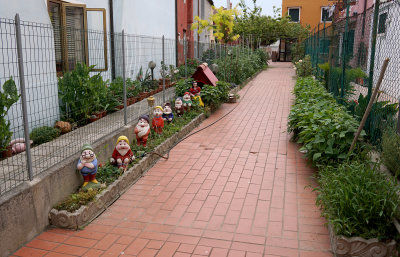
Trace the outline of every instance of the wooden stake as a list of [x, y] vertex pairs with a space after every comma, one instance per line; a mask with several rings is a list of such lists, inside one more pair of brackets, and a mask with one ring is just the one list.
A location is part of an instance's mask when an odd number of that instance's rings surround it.
[[[374, 90], [367, 107], [362, 119], [362, 120], [356, 133], [351, 146], [348, 154], [350, 154], [354, 148], [359, 136], [360, 135], [363, 128], [371, 110], [376, 97], [378, 93], [380, 87], [383, 80], [383, 78], [389, 62], [389, 58], [388, 58], [384, 60], [379, 78], [378, 79], [377, 84]], [[372, 79], [374, 78], [369, 78]]]

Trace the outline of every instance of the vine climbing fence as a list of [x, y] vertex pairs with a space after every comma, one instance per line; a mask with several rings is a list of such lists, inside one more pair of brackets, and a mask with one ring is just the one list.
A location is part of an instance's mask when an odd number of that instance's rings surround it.
[[361, 119], [377, 82], [383, 62], [387, 58], [391, 59], [367, 122], [365, 128], [371, 143], [380, 146], [382, 135], [385, 130], [391, 128], [396, 129], [400, 133], [399, 111], [400, 89], [400, 43], [400, 0], [386, 0], [376, 1], [362, 0], [358, 1], [342, 0], [337, 3], [331, 11], [332, 15], [317, 27], [313, 28], [309, 37], [304, 41], [305, 53], [311, 57], [314, 75], [325, 83], [326, 88], [334, 95], [336, 99], [347, 107], [349, 111]]

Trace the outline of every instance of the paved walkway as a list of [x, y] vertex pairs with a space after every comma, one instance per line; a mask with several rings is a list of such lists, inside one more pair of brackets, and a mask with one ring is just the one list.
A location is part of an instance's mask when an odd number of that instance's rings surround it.
[[[286, 132], [287, 117], [290, 107], [294, 73], [289, 63], [278, 63], [262, 73], [242, 90], [240, 102], [234, 111], [213, 126], [187, 139], [172, 150], [169, 161], [161, 160], [104, 213], [82, 231], [72, 231], [52, 229], [42, 234], [14, 254], [18, 256], [182, 256], [230, 256], [263, 257], [283, 256], [320, 257], [331, 256], [328, 232], [315, 204], [315, 195], [308, 187], [313, 171], [298, 152], [298, 146], [289, 141], [290, 137]], [[208, 125], [236, 106], [226, 104], [200, 126]]]

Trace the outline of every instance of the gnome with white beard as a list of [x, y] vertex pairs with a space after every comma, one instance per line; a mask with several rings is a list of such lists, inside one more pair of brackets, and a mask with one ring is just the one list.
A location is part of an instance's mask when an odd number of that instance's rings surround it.
[[120, 168], [124, 169], [127, 165], [135, 159], [134, 155], [129, 145], [129, 139], [125, 136], [121, 136], [117, 139], [117, 143], [114, 150], [112, 154], [112, 158], [110, 159], [110, 163], [119, 167]]
[[148, 115], [143, 115], [139, 117], [138, 123], [136, 126], [134, 131], [136, 135], [137, 144], [146, 147], [147, 142], [150, 131], [149, 119]]
[[174, 116], [172, 112], [171, 104], [168, 102], [164, 104], [164, 107], [162, 117], [164, 120], [164, 121], [168, 122], [169, 125], [173, 120]]

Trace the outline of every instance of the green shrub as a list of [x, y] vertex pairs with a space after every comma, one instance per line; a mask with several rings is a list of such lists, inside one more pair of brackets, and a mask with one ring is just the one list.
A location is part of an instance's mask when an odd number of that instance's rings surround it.
[[102, 189], [94, 189], [90, 188], [86, 191], [83, 191], [83, 190], [69, 196], [66, 200], [55, 206], [54, 207], [55, 209], [60, 210], [65, 210], [71, 212], [73, 212], [77, 210], [83, 205], [85, 205], [92, 201], [100, 191]]
[[176, 82], [175, 87], [175, 92], [176, 96], [183, 96], [185, 92], [188, 92], [190, 88], [191, 88], [194, 81], [194, 79], [190, 78], [188, 79], [183, 79]]
[[366, 162], [354, 162], [352, 163], [344, 163], [336, 167], [326, 167], [320, 170], [318, 180], [320, 186], [315, 189], [318, 193], [317, 200], [317, 205], [322, 208], [322, 214], [333, 227], [336, 234], [351, 237], [358, 236], [366, 239], [375, 238], [382, 240], [392, 239], [398, 234], [392, 220], [398, 213], [398, 209], [400, 202], [397, 193], [400, 189], [394, 180], [389, 179], [386, 175], [380, 173], [378, 169], [379, 165]]
[[383, 162], [387, 168], [397, 176], [399, 176], [400, 174], [400, 137], [396, 132], [396, 131], [392, 129], [388, 129], [383, 133], [382, 142], [382, 153], [381, 157]]
[[10, 142], [13, 133], [9, 130], [10, 123], [5, 117], [12, 105], [18, 101], [19, 97], [16, 85], [13, 79], [11, 78], [3, 84], [3, 90], [0, 90], [0, 152], [6, 149]]
[[[380, 147], [382, 135], [385, 128], [394, 126], [396, 119], [396, 115], [398, 111], [398, 103], [392, 103], [389, 101], [378, 101], [380, 93], [376, 99], [376, 100], [373, 104], [371, 110], [369, 118], [369, 122], [366, 123], [364, 128], [371, 143]], [[368, 105], [368, 100], [367, 96], [360, 94], [358, 100], [359, 101], [350, 101], [347, 105], [348, 109], [361, 121], [364, 114]]]
[[203, 103], [204, 101], [205, 106], [210, 106], [211, 108], [215, 108], [215, 109], [219, 107], [221, 103], [220, 98], [220, 92], [217, 87], [216, 87], [209, 85], [204, 85], [201, 92], [201, 96]]
[[30, 134], [31, 141], [32, 139], [35, 145], [37, 145], [45, 143], [51, 141], [56, 138], [60, 135], [60, 130], [58, 130], [58, 129], [46, 126], [41, 126], [43, 127], [34, 128]]
[[65, 73], [63, 77], [59, 78], [58, 82], [59, 92], [59, 98], [61, 101], [60, 109], [61, 109], [62, 120], [76, 122], [79, 124], [85, 124], [88, 117], [95, 112], [104, 110], [107, 101], [106, 99], [110, 89], [106, 86], [106, 82], [101, 78], [100, 72], [90, 77], [90, 73], [93, 72], [94, 65], [90, 66], [84, 64], [78, 63], [73, 71]]
[[295, 63], [296, 71], [296, 75], [299, 77], [304, 77], [311, 76], [314, 70], [312, 66], [311, 59], [310, 55], [307, 55], [303, 58], [305, 59], [299, 60], [299, 61]]
[[[307, 158], [318, 164], [325, 164], [339, 161], [347, 158], [347, 154], [359, 125], [355, 118], [347, 112], [344, 106], [338, 105], [331, 94], [327, 93], [321, 83], [310, 77], [306, 78], [301, 78], [297, 81], [294, 92], [296, 96], [295, 104], [293, 105], [289, 115], [288, 132], [294, 132], [298, 143], [303, 144], [301, 151], [304, 151]], [[352, 154], [356, 155], [360, 153], [356, 151]], [[362, 137], [365, 133], [366, 132], [362, 132]]]

